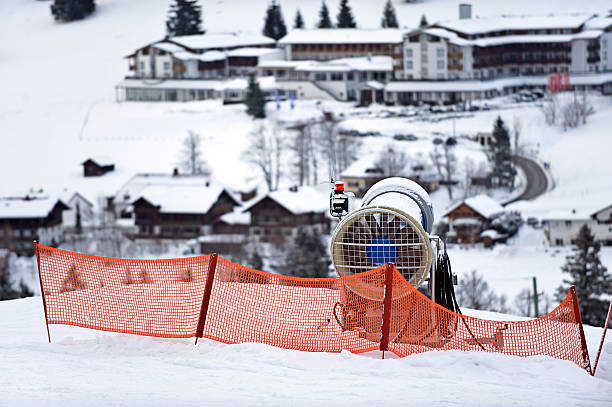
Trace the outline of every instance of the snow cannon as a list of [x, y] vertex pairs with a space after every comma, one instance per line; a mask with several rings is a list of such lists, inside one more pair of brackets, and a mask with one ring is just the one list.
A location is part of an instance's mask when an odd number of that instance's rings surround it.
[[[433, 207], [429, 195], [419, 184], [406, 178], [392, 177], [380, 181], [372, 186], [365, 195], [359, 208], [338, 216], [341, 211], [333, 211], [330, 203], [330, 212], [340, 220], [332, 234], [330, 248], [333, 265], [340, 277], [349, 276], [371, 270], [391, 262], [408, 283], [417, 289], [428, 279], [429, 285], [421, 291], [436, 301], [435, 272], [442, 243], [438, 237], [431, 235], [434, 221]], [[375, 341], [379, 341], [385, 287], [381, 279], [357, 278], [344, 280], [342, 300], [334, 306], [334, 317], [343, 330], [359, 330], [360, 336]], [[395, 341], [415, 337], [407, 329], [407, 322], [419, 317], [412, 315], [392, 315], [391, 331], [395, 333]], [[394, 284], [392, 292], [392, 302], [399, 306], [391, 308], [409, 310], [406, 303], [414, 300], [415, 294], [404, 285]], [[330, 202], [334, 202], [335, 189]]]

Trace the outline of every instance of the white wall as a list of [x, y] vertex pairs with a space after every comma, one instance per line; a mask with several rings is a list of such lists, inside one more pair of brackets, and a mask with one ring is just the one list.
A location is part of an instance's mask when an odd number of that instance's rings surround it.
[[608, 32], [603, 34], [600, 40], [601, 50], [601, 66], [600, 70], [605, 71], [612, 71], [612, 32]]
[[293, 90], [297, 92], [297, 99], [315, 99], [332, 100], [333, 98], [326, 92], [316, 87], [315, 85], [308, 81], [279, 81], [275, 84], [280, 88], [287, 91], [291, 91]]
[[570, 72], [585, 72], [588, 70], [587, 65], [587, 40], [578, 39], [572, 41], [571, 46], [571, 57]]

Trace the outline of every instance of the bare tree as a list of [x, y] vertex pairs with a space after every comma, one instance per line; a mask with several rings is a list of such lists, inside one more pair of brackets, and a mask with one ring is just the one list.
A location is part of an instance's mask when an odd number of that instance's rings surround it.
[[463, 161], [464, 179], [464, 192], [463, 197], [464, 199], [472, 196], [472, 179], [476, 171], [476, 167], [474, 161], [470, 157], [466, 157]]
[[532, 300], [532, 296], [531, 298], [532, 293], [530, 289], [525, 288], [519, 292], [519, 293], [515, 298], [514, 304], [517, 311], [518, 311], [519, 315], [527, 317], [531, 316]]
[[459, 286], [457, 288], [457, 299], [460, 306], [480, 310], [485, 310], [499, 312], [508, 312], [507, 299], [505, 295], [498, 296], [493, 289], [490, 288], [488, 284], [484, 279], [476, 270], [472, 270], [472, 272], [461, 279]]
[[244, 154], [247, 160], [256, 165], [263, 174], [266, 183], [270, 191], [277, 190], [281, 175], [281, 159], [284, 149], [280, 129], [275, 126], [270, 129], [265, 127], [263, 124], [258, 124], [250, 135], [251, 141], [248, 149]]
[[318, 143], [323, 156], [327, 162], [328, 170], [328, 176], [335, 179], [340, 177], [341, 172], [348, 167], [349, 164], [357, 158], [357, 154], [361, 145], [361, 141], [353, 136], [339, 134], [335, 126], [336, 122], [333, 120], [328, 120], [317, 125], [318, 131]]
[[197, 175], [195, 174], [210, 175], [211, 171], [207, 164], [202, 157], [202, 144], [200, 135], [192, 130], [188, 130], [188, 136], [183, 140], [183, 144], [180, 155], [179, 167], [188, 174]]
[[444, 159], [444, 163], [445, 179], [449, 198], [452, 202], [452, 175], [455, 173], [457, 160], [455, 155], [452, 150], [453, 145], [448, 143], [448, 139], [447, 142], [443, 144]]
[[388, 144], [379, 154], [375, 164], [377, 168], [380, 168], [385, 176], [400, 176], [405, 175], [405, 169], [408, 161], [408, 157], [404, 151], [398, 151], [394, 145], [395, 144]]
[[556, 125], [558, 118], [559, 104], [556, 95], [552, 94], [549, 101], [544, 103], [541, 108], [545, 118], [546, 123], [550, 126]]

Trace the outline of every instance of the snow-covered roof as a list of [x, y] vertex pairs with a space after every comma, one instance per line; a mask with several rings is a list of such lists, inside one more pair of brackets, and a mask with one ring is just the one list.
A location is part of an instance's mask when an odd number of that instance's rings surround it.
[[499, 232], [493, 229], [488, 229], [484, 231], [480, 234], [481, 239], [482, 238], [488, 237], [490, 238], [494, 241], [508, 237], [508, 235], [506, 234], [499, 233]]
[[506, 30], [535, 30], [558, 29], [575, 29], [579, 27], [589, 19], [590, 15], [580, 14], [573, 15], [558, 15], [536, 16], [501, 16], [453, 20], [439, 22], [434, 25], [443, 27], [470, 35]]
[[227, 55], [233, 57], [256, 57], [268, 55], [273, 54], [282, 54], [282, 50], [275, 48], [264, 48], [246, 47], [238, 48], [227, 52]]
[[326, 61], [316, 61], [312, 60], [302, 61], [261, 61], [257, 66], [261, 68], [283, 68], [292, 69], [298, 71], [317, 72], [324, 71], [322, 72], [338, 71], [342, 72], [351, 71], [393, 71], [392, 58], [384, 55], [378, 55], [376, 56], [370, 56], [343, 58]]
[[201, 236], [197, 238], [198, 242], [203, 243], [247, 243], [247, 236], [242, 234], [215, 234], [213, 235], [207, 235]]
[[246, 47], [260, 45], [272, 45], [276, 42], [272, 39], [259, 34], [237, 33], [206, 33], [208, 34], [171, 37], [167, 40], [176, 43], [188, 48], [201, 50], [212, 49], [230, 49], [240, 47]]
[[558, 210], [549, 212], [542, 220], [549, 221], [564, 221], [568, 220], [581, 221], [579, 220], [586, 221], [590, 220], [592, 212], [581, 208], [577, 210], [576, 209]]
[[451, 212], [463, 204], [467, 205], [476, 212], [489, 220], [495, 214], [503, 212], [504, 208], [496, 201], [489, 197], [483, 194], [481, 194], [457, 203], [446, 210], [443, 216], [447, 216]]
[[[244, 78], [237, 78], [228, 81], [222, 84], [220, 88], [222, 90], [244, 90], [248, 88], [249, 80]], [[259, 85], [262, 90], [272, 90], [277, 89], [275, 78], [270, 76], [266, 77], [261, 77], [257, 79]]]
[[194, 175], [184, 175], [174, 176], [170, 174], [137, 174], [124, 185], [116, 194], [115, 202], [119, 204], [128, 205], [142, 198], [154, 205], [160, 205], [160, 212], [165, 213], [206, 213], [225, 190], [237, 204], [238, 200], [220, 183], [206, 176]]
[[383, 90], [384, 88], [384, 83], [378, 82], [379, 81], [375, 81], [371, 80], [373, 81], [367, 81], [365, 84], [367, 87], [378, 90]]
[[242, 207], [237, 207], [231, 212], [225, 214], [220, 217], [220, 220], [228, 224], [233, 225], [246, 225], [251, 223], [251, 214], [248, 212], [244, 212]]
[[590, 30], [603, 30], [610, 26], [612, 26], [612, 17], [608, 16], [609, 17], [595, 17], [588, 20], [585, 24], [585, 29]]
[[198, 60], [204, 62], [210, 62], [214, 61], [225, 60], [227, 56], [225, 52], [213, 50], [214, 51], [208, 51], [201, 54], [189, 52], [189, 51], [182, 50], [182, 52], [178, 52], [173, 54], [174, 57], [181, 60]]
[[264, 60], [258, 62], [258, 67], [263, 68], [277, 68], [296, 69], [302, 66], [307, 66], [317, 61], [305, 60], [295, 60], [291, 61], [283, 60]]
[[47, 217], [57, 203], [62, 202], [55, 198], [45, 197], [47, 198], [25, 199], [0, 199], [0, 218], [43, 218]]
[[295, 29], [291, 31], [277, 43], [282, 44], [319, 44], [323, 43], [332, 44], [372, 44], [376, 43], [385, 44], [395, 44], [403, 42], [403, 36], [408, 30], [395, 28], [377, 29], [345, 29]]
[[245, 207], [245, 211], [249, 210], [258, 203], [267, 197], [273, 200], [292, 213], [296, 215], [314, 212], [317, 213], [329, 211], [329, 195], [322, 192], [317, 188], [309, 186], [299, 186], [295, 192], [288, 189], [274, 191], [254, 199]]
[[174, 54], [175, 53], [184, 51], [186, 50], [182, 47], [176, 44], [165, 42], [158, 42], [160, 43], [155, 43], [152, 47]]
[[384, 175], [380, 169], [376, 166], [375, 162], [377, 157], [370, 154], [352, 162], [352, 164], [343, 171], [341, 175], [344, 178], [348, 177], [351, 178], [353, 177], [358, 178], [379, 178]]
[[519, 35], [509, 35], [468, 40], [460, 37], [456, 33], [443, 28], [427, 28], [420, 31], [427, 34], [446, 39], [451, 43], [456, 45], [465, 46], [469, 45], [482, 47], [503, 45], [507, 44], [528, 43], [562, 43], [569, 42], [575, 39], [592, 39], [597, 38], [603, 34], [601, 30], [594, 29], [583, 31], [573, 34], [541, 34]]
[[[422, 91], [437, 92], [484, 91], [498, 89], [500, 90], [508, 87], [531, 86], [548, 86], [548, 75], [534, 76], [525, 76], [505, 78], [484, 81], [470, 80], [461, 80], [429, 81], [425, 80], [413, 81], [409, 80], [405, 81], [394, 81], [390, 82], [385, 85], [385, 92], [417, 92]], [[598, 85], [612, 81], [612, 72], [604, 73], [582, 74], [576, 74], [572, 73], [570, 76], [570, 83], [577, 85]]]
[[103, 166], [114, 165], [114, 161], [109, 157], [105, 156], [93, 156], [83, 161], [82, 165], [83, 164], [88, 161], [92, 161], [100, 166]]
[[482, 220], [475, 218], [468, 217], [464, 218], [460, 218], [453, 221], [453, 226], [478, 226], [482, 224]]
[[146, 89], [146, 88], [169, 89], [197, 89], [216, 90], [220, 90], [227, 81], [213, 80], [166, 80], [134, 79], [125, 79], [117, 84], [117, 87], [122, 88], [141, 88]]

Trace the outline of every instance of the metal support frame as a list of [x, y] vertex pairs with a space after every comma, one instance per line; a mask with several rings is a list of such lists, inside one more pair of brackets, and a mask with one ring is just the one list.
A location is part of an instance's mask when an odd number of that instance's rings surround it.
[[592, 375], [590, 360], [582, 323], [576, 291], [574, 286], [570, 286], [570, 294], [572, 297], [573, 306], [580, 337], [581, 341], [582, 352], [583, 362], [583, 366], [587, 371], [588, 373]]
[[611, 300], [609, 307], [607, 316], [605, 324], [603, 328], [603, 332], [598, 351], [592, 372], [592, 376], [596, 375], [595, 374], [598, 363], [604, 342], [605, 338], [609, 325], [612, 312], [612, 302]]
[[217, 260], [218, 256], [216, 253], [212, 253], [210, 258], [207, 273], [207, 277], [201, 308], [197, 327], [196, 331], [196, 335], [195, 344], [197, 344], [198, 338], [202, 337], [208, 311], [210, 299], [212, 292], [212, 288], [215, 275]]
[[385, 278], [385, 291], [383, 303], [382, 333], [379, 350], [383, 351], [383, 359], [384, 357], [384, 351], [388, 351], [389, 338], [392, 295], [393, 285], [393, 273], [395, 268], [392, 263], [387, 263], [384, 268]]
[[40, 270], [40, 257], [39, 248], [40, 246], [37, 241], [34, 241], [35, 250], [37, 261], [37, 266], [41, 291], [41, 296], [43, 301], [43, 305], [45, 317], [46, 326], [48, 337], [49, 344], [51, 342], [50, 333], [48, 319], [48, 315], [45, 294], [43, 286], [42, 277]]

